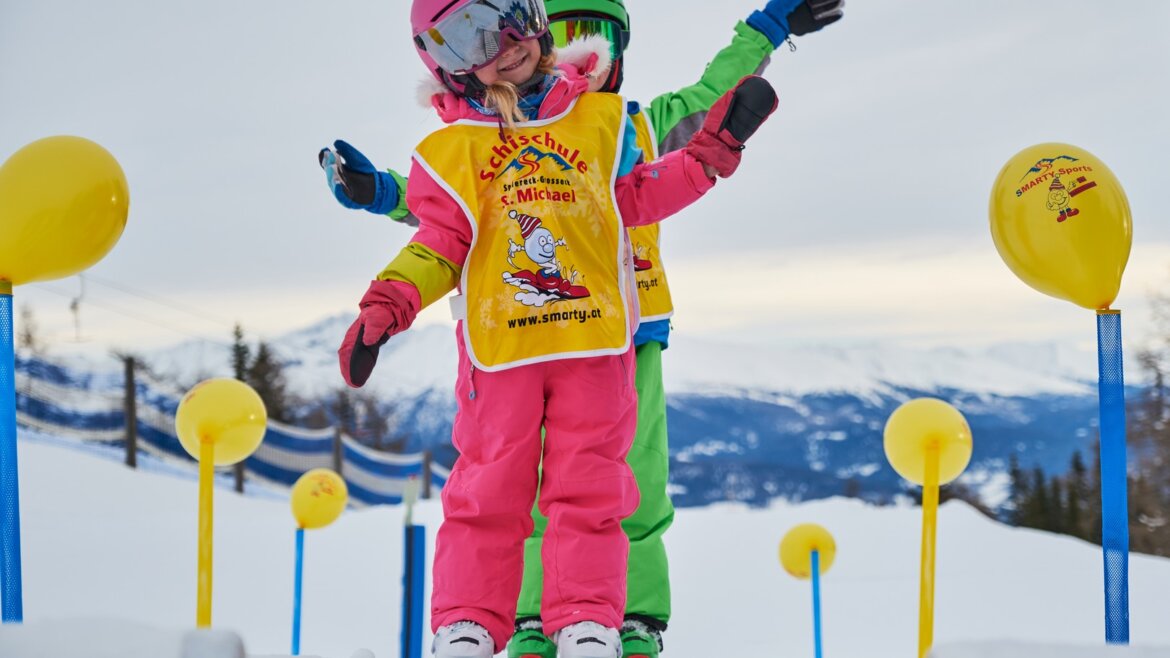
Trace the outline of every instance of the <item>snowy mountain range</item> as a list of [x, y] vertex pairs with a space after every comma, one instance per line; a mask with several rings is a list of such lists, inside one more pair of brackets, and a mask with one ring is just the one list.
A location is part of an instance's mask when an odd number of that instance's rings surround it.
[[[923, 348], [902, 345], [812, 346], [753, 346], [719, 343], [675, 334], [664, 356], [672, 462], [672, 489], [677, 505], [693, 506], [731, 499], [762, 505], [772, 498], [815, 499], [845, 493], [883, 501], [903, 491], [903, 484], [883, 459], [882, 430], [890, 413], [905, 400], [922, 396], [942, 397], [966, 414], [976, 439], [972, 463], [963, 479], [994, 509], [1005, 502], [1008, 458], [1016, 452], [1023, 466], [1063, 473], [1074, 451], [1088, 452], [1096, 437], [1095, 352], [1052, 344], [1002, 345], [981, 349]], [[446, 464], [455, 458], [449, 444], [456, 363], [453, 327], [436, 325], [412, 329], [383, 347], [379, 364], [366, 389], [393, 408], [412, 449], [429, 448]], [[285, 365], [290, 389], [303, 397], [322, 397], [343, 386], [337, 372], [336, 348], [353, 316], [334, 316], [269, 341]], [[146, 356], [154, 369], [188, 382], [229, 373], [227, 349], [190, 341]]]

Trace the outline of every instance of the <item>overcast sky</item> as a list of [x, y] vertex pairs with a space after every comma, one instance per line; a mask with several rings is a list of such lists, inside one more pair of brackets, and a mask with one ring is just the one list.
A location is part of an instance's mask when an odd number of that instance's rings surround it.
[[[1110, 166], [1128, 191], [1134, 217], [1135, 247], [1119, 301], [1130, 342], [1146, 335], [1146, 296], [1170, 282], [1170, 225], [1165, 197], [1170, 135], [1170, 58], [1164, 46], [1169, 2], [851, 0], [844, 21], [778, 52], [767, 74], [780, 94], [780, 110], [751, 144], [739, 173], [664, 227], [664, 256], [676, 301], [676, 331], [743, 341], [819, 342], [885, 340], [961, 345], [1030, 340], [1093, 341], [1093, 314], [1034, 292], [1012, 276], [996, 254], [988, 228], [987, 207], [992, 180], [1009, 157], [1027, 145], [1056, 140], [1086, 147]], [[316, 151], [336, 138], [347, 138], [380, 165], [405, 167], [415, 143], [441, 124], [416, 102], [416, 84], [425, 74], [409, 42], [408, 3], [403, 0], [324, 2], [221, 0], [176, 3], [153, 0], [0, 0], [0, 159], [41, 136], [79, 134], [107, 147], [124, 167], [131, 189], [130, 221], [120, 243], [91, 273], [81, 304], [82, 333], [94, 346], [151, 347], [203, 335], [226, 340], [233, 320], [255, 335], [272, 336], [355, 307], [368, 282], [410, 237], [410, 230], [367, 213], [344, 210], [332, 200], [316, 162]], [[711, 56], [731, 39], [733, 25], [763, 0], [629, 0], [634, 36], [627, 57], [626, 96], [643, 101], [696, 80]], [[17, 307], [31, 306], [45, 336], [62, 342], [75, 336], [68, 303], [83, 287], [77, 277], [16, 288]], [[446, 304], [436, 304], [419, 321], [446, 322]]]

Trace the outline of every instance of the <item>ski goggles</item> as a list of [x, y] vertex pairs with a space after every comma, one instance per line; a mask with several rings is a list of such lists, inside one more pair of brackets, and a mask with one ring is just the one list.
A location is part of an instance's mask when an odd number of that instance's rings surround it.
[[585, 16], [575, 16], [564, 18], [558, 18], [550, 22], [549, 31], [553, 37], [555, 46], [561, 49], [574, 40], [595, 35], [603, 37], [610, 43], [612, 57], [616, 59], [620, 57], [629, 43], [630, 32], [626, 30], [616, 21], [608, 18]]
[[460, 75], [469, 74], [486, 66], [499, 57], [503, 48], [503, 39], [505, 35], [516, 41], [525, 41], [542, 37], [548, 30], [548, 20], [543, 7], [543, 0], [479, 0], [467, 5], [415, 37], [416, 46], [427, 53], [439, 67], [451, 74]]

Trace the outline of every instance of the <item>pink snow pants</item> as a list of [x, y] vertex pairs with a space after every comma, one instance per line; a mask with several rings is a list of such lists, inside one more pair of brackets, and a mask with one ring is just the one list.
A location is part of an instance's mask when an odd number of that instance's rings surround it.
[[[461, 325], [457, 328], [460, 366], [456, 387], [458, 409], [453, 428], [453, 442], [460, 455], [441, 494], [445, 519], [438, 532], [433, 574], [432, 629], [466, 619], [484, 626], [494, 639], [496, 652], [502, 651], [512, 632], [522, 576], [524, 542], [533, 529], [531, 510], [540, 486], [540, 511], [549, 518], [542, 554], [545, 575], [542, 605], [544, 632], [550, 635], [575, 622], [592, 621], [614, 628], [621, 626], [625, 604], [628, 540], [619, 524], [638, 507], [637, 486], [625, 459], [635, 434], [637, 401], [634, 386], [634, 349], [622, 355], [559, 360], [488, 373], [474, 368], [467, 356]], [[542, 424], [545, 431], [542, 462]]]

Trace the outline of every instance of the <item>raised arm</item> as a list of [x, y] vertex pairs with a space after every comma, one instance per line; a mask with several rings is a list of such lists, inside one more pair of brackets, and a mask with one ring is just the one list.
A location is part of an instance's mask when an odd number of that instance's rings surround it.
[[771, 0], [764, 7], [736, 25], [731, 43], [717, 53], [696, 83], [672, 92], [665, 93], [655, 98], [647, 109], [647, 114], [658, 140], [659, 153], [667, 153], [683, 147], [703, 123], [706, 113], [716, 101], [747, 75], [759, 75], [769, 65], [771, 54], [791, 35], [799, 36], [816, 31], [840, 19], [843, 14], [843, 0]]
[[[774, 90], [766, 80], [757, 76], [748, 76], [715, 103], [698, 131], [683, 149], [673, 151], [651, 162], [627, 165], [632, 144], [625, 144], [616, 190], [623, 221], [626, 226], [642, 226], [660, 221], [693, 203], [714, 185], [714, 176], [729, 177], [738, 167], [745, 143], [775, 110], [778, 103]], [[627, 143], [633, 126], [627, 125]]]
[[321, 149], [318, 156], [319, 164], [325, 172], [327, 184], [337, 201], [346, 208], [362, 209], [377, 215], [384, 215], [402, 224], [417, 227], [420, 220], [407, 208], [407, 180], [393, 169], [378, 170], [363, 153], [343, 140], [336, 140], [333, 149]]
[[409, 327], [421, 309], [440, 299], [459, 284], [463, 265], [470, 249], [471, 227], [461, 207], [416, 163], [412, 168], [406, 201], [412, 212], [422, 220], [413, 238], [377, 276], [359, 303], [359, 318], [350, 326], [339, 350], [339, 365], [345, 381], [352, 387], [360, 387], [368, 380], [376, 362], [379, 348], [393, 336]]

